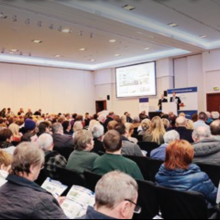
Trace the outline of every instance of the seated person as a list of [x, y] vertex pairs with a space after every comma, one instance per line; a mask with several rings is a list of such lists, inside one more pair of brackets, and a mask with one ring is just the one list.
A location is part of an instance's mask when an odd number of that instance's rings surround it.
[[194, 162], [197, 163], [202, 163], [216, 165], [220, 165], [220, 140], [217, 140], [212, 137], [211, 132], [209, 127], [205, 126], [206, 127], [199, 127], [194, 130], [193, 134], [193, 138], [195, 142], [193, 145], [195, 154], [194, 158]]
[[7, 183], [0, 188], [0, 196], [1, 200], [0, 207], [0, 219], [67, 219], [62, 210], [58, 202], [52, 195], [48, 193], [38, 185], [34, 183], [38, 177], [41, 170], [44, 165], [44, 153], [35, 143], [26, 142], [21, 144], [15, 149], [12, 165], [12, 170], [11, 174], [7, 178]]
[[37, 134], [38, 137], [45, 133], [50, 134], [50, 124], [49, 123], [45, 121], [46, 122], [41, 122], [39, 125], [38, 130], [39, 128], [39, 132]]
[[6, 178], [8, 177], [10, 169], [11, 169], [12, 160], [12, 156], [8, 153], [3, 151], [3, 150], [0, 149], [0, 187], [4, 185], [6, 182], [7, 184], [7, 182]]
[[138, 136], [144, 136], [149, 128], [150, 128], [151, 122], [149, 119], [144, 119], [141, 123], [141, 129], [142, 129], [138, 134]]
[[44, 151], [45, 155], [45, 164], [44, 166], [50, 178], [55, 180], [59, 180], [59, 176], [57, 174], [57, 167], [64, 168], [66, 167], [67, 162], [65, 158], [55, 151], [53, 151], [54, 147], [53, 139], [51, 135], [44, 133], [46, 134], [42, 134], [38, 139], [37, 142], [42, 150]]
[[6, 129], [2, 129], [0, 132], [0, 148], [12, 155], [13, 155], [15, 148], [12, 144], [13, 134], [11, 131], [12, 130]]
[[96, 125], [94, 125], [92, 129], [92, 133], [94, 140], [94, 147], [92, 151], [90, 151], [98, 154], [100, 152], [106, 153], [105, 152], [104, 145], [102, 141], [104, 134], [104, 126], [100, 124]]
[[24, 130], [24, 134], [21, 141], [24, 142], [31, 142], [36, 140], [37, 139], [36, 130], [35, 132], [36, 127], [36, 123], [32, 120], [30, 119], [26, 119], [25, 121]]
[[143, 176], [139, 168], [136, 163], [122, 156], [121, 151], [122, 153], [122, 143], [121, 136], [117, 131], [113, 130], [112, 130], [108, 132], [107, 132], [104, 138], [104, 145], [106, 150], [106, 154], [105, 154], [101, 157], [97, 158], [93, 166], [93, 172], [100, 175], [103, 175], [109, 172], [113, 171], [118, 170], [125, 173], [129, 175], [135, 179], [142, 180], [144, 180]]
[[54, 142], [54, 146], [57, 147], [74, 147], [74, 144], [72, 136], [68, 135], [65, 135], [63, 129], [63, 127], [61, 123], [54, 123], [52, 127], [52, 129], [53, 135], [52, 135]]
[[141, 208], [137, 206], [138, 194], [138, 186], [135, 180], [129, 176], [120, 172], [116, 171], [107, 174], [104, 176], [102, 178], [98, 183], [95, 190], [95, 207], [89, 207], [86, 215], [80, 219], [132, 219], [134, 214], [141, 211]]
[[180, 140], [180, 136], [178, 132], [174, 130], [170, 131], [169, 131], [165, 133], [164, 138], [165, 143], [158, 148], [152, 151], [151, 154], [151, 159], [165, 161], [166, 151], [167, 146], [172, 142], [176, 140]]
[[189, 142], [182, 140], [178, 140], [180, 141], [175, 141], [169, 144], [169, 146], [167, 147], [165, 164], [162, 165], [156, 177], [156, 184], [165, 187], [175, 190], [180, 191], [194, 191], [203, 194], [208, 202], [214, 205], [216, 201], [217, 193], [217, 189], [209, 178], [207, 174], [203, 172], [202, 173], [200, 169], [196, 164], [192, 164], [194, 156], [194, 150], [192, 146]]
[[144, 156], [140, 148], [137, 144], [132, 143], [128, 138], [128, 130], [127, 132], [126, 128], [124, 124], [119, 124], [115, 126], [114, 130], [115, 130], [121, 135], [122, 141], [122, 155], [135, 156], [143, 157]]
[[12, 142], [15, 142], [20, 143], [22, 135], [21, 134], [19, 131], [20, 129], [18, 125], [14, 123], [10, 125], [9, 128], [13, 134], [12, 138]]
[[96, 159], [99, 158], [99, 155], [92, 153], [91, 152], [94, 146], [93, 136], [92, 135], [89, 131], [83, 130], [76, 132], [74, 136], [75, 150], [70, 156], [66, 167], [67, 169], [76, 171], [79, 174], [83, 177], [84, 177], [84, 171], [91, 171], [93, 167], [93, 165]]
[[144, 142], [153, 142], [159, 144], [157, 145], [161, 145], [165, 142], [164, 141], [163, 137], [166, 132], [161, 118], [158, 116], [157, 116], [152, 119], [150, 128], [148, 130], [144, 136], [143, 139]]
[[128, 140], [133, 143], [137, 144], [138, 142], [137, 138], [133, 137], [134, 132], [134, 128], [133, 124], [129, 123], [125, 123], [126, 131], [128, 134]]
[[219, 140], [220, 142], [220, 120], [215, 120], [215, 121], [211, 123], [210, 127], [211, 131], [212, 136], [213, 134], [214, 139]]

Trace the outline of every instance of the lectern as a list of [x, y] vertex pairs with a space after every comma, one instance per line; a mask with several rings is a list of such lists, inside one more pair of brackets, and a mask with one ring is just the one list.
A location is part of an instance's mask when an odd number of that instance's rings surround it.
[[172, 112], [177, 116], [178, 116], [177, 105], [176, 103], [162, 103], [162, 112], [166, 114], [170, 114], [168, 113]]

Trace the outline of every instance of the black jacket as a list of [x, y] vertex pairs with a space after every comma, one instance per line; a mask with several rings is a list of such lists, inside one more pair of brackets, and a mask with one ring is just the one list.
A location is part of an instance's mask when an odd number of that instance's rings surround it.
[[104, 144], [102, 142], [95, 138], [94, 141], [94, 147], [92, 151], [91, 152], [99, 154], [97, 153], [101, 152], [105, 153], [106, 151], [104, 147]]
[[73, 147], [74, 149], [74, 142], [72, 136], [68, 135], [54, 134], [51, 136], [53, 136], [54, 144], [55, 147]]
[[0, 219], [67, 219], [63, 212], [58, 203], [51, 194], [47, 193], [46, 191], [36, 184], [24, 178], [13, 175], [9, 175], [7, 179], [9, 181], [5, 185], [0, 188]]
[[176, 130], [180, 135], [180, 139], [188, 141], [190, 143], [194, 143], [193, 138], [192, 140], [192, 136], [193, 130], [189, 130], [184, 127], [178, 127], [173, 130]]
[[115, 219], [110, 217], [109, 217], [94, 210], [94, 208], [90, 207], [89, 206], [86, 214], [84, 217], [78, 219]]

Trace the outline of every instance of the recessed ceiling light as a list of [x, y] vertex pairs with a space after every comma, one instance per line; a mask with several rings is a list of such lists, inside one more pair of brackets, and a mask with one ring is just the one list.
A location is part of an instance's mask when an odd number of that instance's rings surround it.
[[126, 10], [127, 10], [131, 11], [135, 9], [135, 7], [130, 5], [126, 5], [122, 7]]
[[43, 41], [39, 40], [34, 40], [31, 42], [38, 44], [43, 43]]
[[119, 54], [115, 54], [116, 57], [119, 57], [121, 55]]
[[11, 49], [11, 52], [17, 52], [19, 50], [17, 49]]
[[168, 26], [173, 27], [177, 27], [179, 25], [175, 23], [169, 23]]
[[144, 50], [151, 50], [149, 49], [151, 48], [148, 47], [144, 48]]
[[204, 35], [200, 36], [201, 39], [203, 39], [207, 38], [207, 35]]
[[114, 43], [118, 40], [114, 39], [110, 39], [109, 41], [110, 43]]
[[71, 29], [67, 28], [62, 29], [62, 32], [65, 33], [70, 33], [71, 31]]
[[81, 48], [78, 50], [82, 51], [86, 51], [86, 48]]

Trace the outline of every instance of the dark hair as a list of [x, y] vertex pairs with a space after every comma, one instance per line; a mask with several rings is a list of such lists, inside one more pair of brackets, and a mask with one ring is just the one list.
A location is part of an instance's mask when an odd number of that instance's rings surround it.
[[64, 129], [65, 132], [68, 128], [70, 124], [70, 122], [68, 121], [64, 121], [62, 125]]
[[114, 127], [114, 131], [115, 129], [120, 135], [124, 135], [126, 132], [126, 128], [124, 124], [122, 123], [118, 124]]
[[194, 122], [198, 121], [198, 114], [193, 114], [192, 119], [193, 123]]
[[211, 131], [212, 135], [217, 136], [215, 135], [220, 135], [220, 120], [217, 120], [213, 122], [210, 126]]
[[104, 140], [104, 143], [105, 149], [109, 152], [113, 153], [120, 150], [122, 147], [122, 140], [120, 135], [117, 131], [113, 130], [109, 131], [105, 134]]
[[205, 112], [200, 112], [199, 115], [199, 119], [205, 121], [207, 120], [207, 116]]
[[47, 128], [51, 127], [50, 126], [49, 123], [45, 122], [41, 122], [39, 126], [39, 133], [45, 133]]
[[13, 135], [12, 131], [8, 129], [4, 129], [0, 131], [0, 141], [4, 142], [8, 139], [10, 139]]

